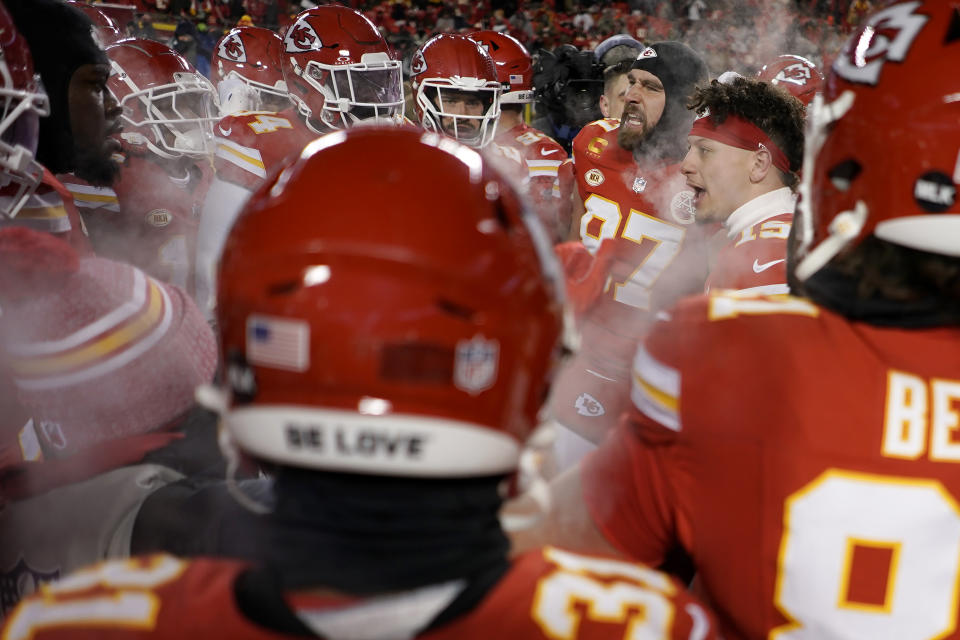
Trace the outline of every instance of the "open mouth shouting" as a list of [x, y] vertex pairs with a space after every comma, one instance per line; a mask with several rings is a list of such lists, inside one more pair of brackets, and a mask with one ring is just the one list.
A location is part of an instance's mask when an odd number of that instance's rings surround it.
[[633, 103], [628, 103], [624, 108], [621, 120], [621, 127], [641, 132], [645, 130], [646, 126], [646, 117], [640, 105]]
[[706, 193], [706, 189], [693, 183], [688, 180], [687, 185], [693, 192], [693, 196], [690, 202], [696, 211], [699, 207]]

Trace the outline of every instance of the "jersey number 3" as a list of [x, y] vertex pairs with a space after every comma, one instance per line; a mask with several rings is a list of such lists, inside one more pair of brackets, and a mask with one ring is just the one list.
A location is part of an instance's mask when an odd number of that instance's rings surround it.
[[[667, 576], [641, 566], [613, 560], [582, 556], [547, 546], [544, 550], [544, 558], [557, 565], [557, 570], [540, 580], [534, 599], [532, 616], [546, 635], [557, 640], [574, 640], [579, 637], [578, 632], [582, 616], [592, 621], [625, 625], [624, 640], [667, 640], [678, 637], [673, 630], [675, 616], [674, 597], [678, 589]], [[687, 640], [703, 640], [709, 633], [709, 619], [699, 605], [689, 602], [684, 610], [693, 623]], [[578, 603], [585, 606], [581, 613]]]

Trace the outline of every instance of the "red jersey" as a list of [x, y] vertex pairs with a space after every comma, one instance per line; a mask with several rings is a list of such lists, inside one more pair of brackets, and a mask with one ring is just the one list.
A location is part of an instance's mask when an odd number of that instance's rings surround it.
[[175, 285], [193, 293], [194, 255], [200, 209], [212, 176], [208, 165], [202, 162], [183, 167], [181, 175], [171, 175], [166, 167], [151, 155], [125, 150], [119, 177], [110, 190], [94, 188], [72, 175], [61, 176], [64, 184], [70, 189], [89, 224], [98, 255], [134, 265], [155, 278]]
[[552, 237], [560, 234], [557, 212], [557, 199], [552, 191], [558, 179], [558, 170], [567, 155], [563, 147], [547, 135], [523, 122], [509, 130], [499, 133], [495, 139], [495, 143], [517, 149], [525, 159], [529, 172], [529, 194], [539, 216]]
[[581, 241], [588, 250], [597, 253], [593, 264], [577, 282], [567, 282], [574, 308], [585, 310], [580, 321], [582, 337], [581, 349], [560, 374], [551, 402], [551, 412], [557, 421], [587, 438], [596, 439], [613, 424], [628, 401], [630, 361], [638, 340], [653, 322], [656, 313], [682, 296], [702, 292], [707, 273], [706, 244], [709, 228], [695, 225], [686, 182], [677, 165], [637, 165], [632, 152], [622, 148], [616, 139], [620, 121], [607, 118], [585, 126], [573, 141], [574, 169], [577, 187], [585, 209], [580, 221]]
[[959, 638], [957, 582], [960, 571], [960, 343], [959, 327], [908, 330], [853, 322], [807, 300], [788, 296], [756, 297], [729, 291], [685, 300], [654, 327], [635, 357], [632, 413], [582, 466], [583, 495], [592, 518], [610, 542], [638, 560], [654, 564], [678, 541], [696, 562], [700, 583], [728, 638], [820, 639], [825, 638]]
[[787, 239], [792, 224], [795, 199], [789, 188], [785, 187], [760, 196], [738, 208], [725, 222], [725, 230], [728, 240], [717, 253], [706, 284], [707, 290], [724, 288], [765, 295], [789, 293], [786, 276], [786, 259]]
[[298, 153], [311, 141], [321, 135], [308, 128], [303, 118], [294, 107], [278, 113], [268, 112], [243, 112], [223, 117], [214, 129], [215, 141], [215, 152], [214, 165], [217, 178], [241, 186], [252, 193], [271, 171], [279, 167], [291, 156]]
[[[579, 555], [549, 547], [523, 555], [474, 609], [435, 629], [411, 636], [436, 640], [485, 640], [495, 635], [506, 638], [620, 639], [630, 637], [654, 640], [709, 640], [717, 638], [710, 615], [670, 577], [642, 566], [600, 557]], [[154, 638], [229, 638], [233, 640], [266, 640], [290, 637], [247, 619], [235, 595], [236, 580], [249, 569], [240, 562], [217, 559], [180, 560], [166, 554], [129, 560], [109, 562], [73, 574], [56, 583], [44, 586], [40, 594], [25, 599], [8, 620], [3, 640], [22, 640]], [[380, 605], [375, 601], [331, 597], [326, 608], [316, 602], [299, 618], [327, 638], [338, 635], [324, 630], [334, 628], [336, 615], [358, 611], [366, 627], [385, 626], [385, 637], [402, 637], [397, 628], [405, 630], [433, 596], [417, 589], [404, 604], [405, 594], [393, 594]], [[281, 594], [288, 606], [298, 607], [296, 594]], [[438, 611], [429, 611], [422, 624], [426, 624], [447, 604], [441, 600]], [[357, 622], [347, 625], [355, 638]]]
[[[44, 167], [41, 185], [29, 197], [11, 224], [46, 232], [66, 241], [82, 255], [92, 255], [93, 251], [84, 225], [71, 194], [57, 178]], [[8, 195], [0, 197], [6, 199]]]
[[610, 274], [612, 281], [603, 296], [609, 303], [600, 311], [611, 320], [626, 319], [634, 328], [636, 311], [651, 312], [669, 305], [679, 297], [700, 290], [706, 277], [706, 263], [703, 247], [690, 241], [703, 239], [700, 228], [691, 226], [694, 220], [689, 198], [691, 194], [677, 165], [654, 164], [641, 166], [634, 159], [633, 153], [620, 147], [617, 141], [619, 120], [605, 119], [586, 125], [573, 141], [574, 168], [578, 191], [586, 209], [579, 223], [581, 240], [589, 250], [596, 251], [603, 239], [614, 239], [616, 246]]

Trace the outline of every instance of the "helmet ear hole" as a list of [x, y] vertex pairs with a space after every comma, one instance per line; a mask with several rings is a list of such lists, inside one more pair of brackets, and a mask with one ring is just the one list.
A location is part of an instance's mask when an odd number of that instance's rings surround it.
[[862, 165], [856, 160], [851, 158], [840, 163], [831, 168], [828, 172], [828, 176], [835, 188], [842, 192], [848, 191], [853, 181], [859, 176], [862, 171]]

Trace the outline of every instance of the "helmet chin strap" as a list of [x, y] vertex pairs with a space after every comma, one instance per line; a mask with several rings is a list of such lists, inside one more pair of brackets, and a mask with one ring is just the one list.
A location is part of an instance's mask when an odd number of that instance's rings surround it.
[[245, 494], [236, 481], [236, 474], [241, 461], [241, 454], [222, 419], [218, 428], [218, 445], [226, 461], [226, 484], [229, 494], [242, 506], [253, 513], [259, 515], [271, 513], [270, 507]]
[[241, 453], [224, 422], [226, 417], [229, 402], [228, 395], [226, 391], [211, 384], [206, 384], [197, 388], [195, 395], [197, 403], [219, 415], [218, 430], [218, 445], [226, 463], [226, 487], [233, 498], [243, 507], [255, 514], [262, 515], [271, 511], [270, 507], [245, 494], [236, 481], [236, 475], [242, 459]]
[[806, 255], [796, 267], [796, 276], [802, 281], [807, 279], [822, 268], [852, 240], [858, 236], [866, 223], [868, 208], [862, 200], [857, 200], [854, 209], [841, 212], [834, 217], [829, 226], [830, 235]]

